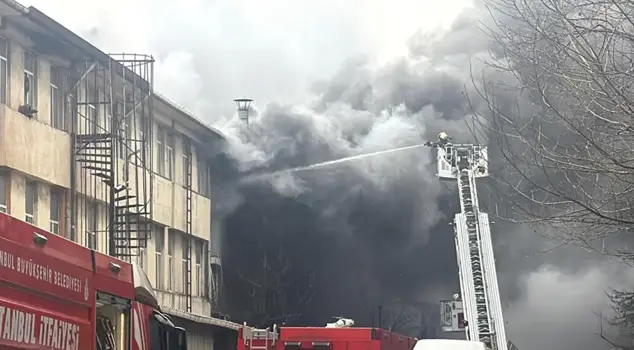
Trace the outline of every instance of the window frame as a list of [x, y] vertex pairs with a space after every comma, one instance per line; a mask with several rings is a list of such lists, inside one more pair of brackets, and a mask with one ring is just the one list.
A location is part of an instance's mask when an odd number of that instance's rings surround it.
[[120, 159], [127, 161], [128, 155], [128, 141], [127, 134], [130, 122], [128, 117], [126, 117], [125, 104], [122, 100], [117, 100], [116, 104], [117, 122], [118, 120], [117, 136], [118, 150], [117, 152]]
[[146, 264], [145, 262], [146, 258], [146, 249], [141, 247], [138, 248], [139, 253], [137, 256], [137, 264], [142, 268], [140, 269], [145, 270]]
[[165, 159], [166, 155], [165, 144], [165, 135], [163, 127], [157, 124], [157, 167], [156, 171], [159, 175], [164, 176], [165, 172]]
[[[187, 292], [188, 266], [187, 252], [189, 247], [189, 242], [194, 238], [189, 235], [183, 235], [181, 240], [182, 244], [181, 255], [182, 270], [181, 272], [182, 276], [182, 280], [183, 292], [185, 293]], [[190, 275], [190, 283], [193, 282]], [[195, 241], [191, 243], [197, 243]], [[191, 251], [190, 256], [191, 258]]]
[[196, 240], [194, 245], [195, 253], [194, 251], [195, 259], [196, 281], [196, 295], [203, 297], [205, 296], [205, 276], [203, 275], [204, 249], [206, 242], [201, 240]]
[[210, 164], [205, 160], [201, 160], [200, 157], [197, 161], [198, 185], [198, 193], [203, 196], [209, 198], [211, 195], [211, 168]]
[[183, 144], [182, 165], [183, 178], [182, 183], [183, 187], [187, 188], [191, 188], [192, 184], [188, 182], [187, 174], [191, 165], [191, 159], [192, 155], [190, 143], [185, 139], [184, 140]]
[[[52, 187], [49, 192], [49, 232], [57, 235], [61, 234], [60, 228], [61, 224], [61, 219], [63, 216], [61, 212], [62, 210], [63, 200], [62, 198], [63, 194], [58, 190]], [[56, 203], [57, 208], [54, 211], [54, 198]]]
[[9, 50], [10, 46], [9, 40], [4, 37], [0, 36], [0, 44], [4, 43], [4, 48], [0, 47], [0, 85], [5, 85], [0, 87], [0, 103], [7, 105], [8, 99], [8, 95], [10, 83], [10, 67], [9, 60], [10, 54]]
[[9, 208], [10, 186], [10, 178], [7, 173], [1, 172], [0, 173], [0, 212], [2, 213], [9, 214]]
[[66, 124], [66, 120], [64, 112], [64, 99], [61, 90], [63, 82], [61, 71], [58, 67], [52, 66], [50, 68], [50, 110], [51, 126], [59, 130], [66, 131], [67, 127]]
[[88, 249], [98, 250], [98, 217], [99, 213], [98, 206], [96, 202], [89, 202], [86, 207], [86, 216], [85, 231], [85, 240], [84, 244]]
[[[29, 90], [24, 89], [24, 99], [23, 103], [30, 106], [36, 110], [38, 102], [37, 99], [38, 91], [37, 87], [38, 83], [38, 74], [37, 69], [38, 63], [37, 56], [33, 53], [29, 51], [24, 51], [23, 63], [24, 69], [24, 79], [29, 79]], [[33, 64], [32, 71], [27, 68], [27, 57], [31, 58]]]
[[[156, 230], [155, 239], [155, 281], [157, 289], [165, 289], [164, 280], [164, 262], [163, 257], [165, 238], [165, 234], [162, 228], [158, 227]], [[156, 244], [161, 241], [160, 245]]]
[[196, 295], [202, 297], [204, 297], [204, 277], [202, 271], [202, 265], [197, 263], [195, 267], [196, 271], [196, 276], [197, 280], [196, 287]]
[[187, 268], [188, 268], [187, 264], [187, 260], [184, 258], [182, 258], [181, 261], [181, 269], [182, 287], [182, 291], [185, 295], [187, 292]]
[[89, 124], [88, 129], [87, 131], [94, 134], [97, 133], [98, 129], [98, 115], [96, 106], [93, 104], [87, 104], [86, 107], [86, 118]]
[[175, 233], [169, 231], [168, 238], [168, 249], [167, 253], [168, 261], [168, 279], [167, 277], [168, 282], [167, 291], [175, 291], [174, 268], [174, 258], [173, 258], [175, 246]]
[[[36, 219], [37, 197], [37, 186], [36, 182], [31, 180], [27, 180], [25, 184], [25, 221], [35, 226]], [[29, 206], [28, 199], [31, 198], [31, 213], [29, 213]], [[29, 196], [29, 188], [31, 188], [31, 194]]]
[[166, 131], [165, 138], [164, 137], [165, 143], [165, 177], [170, 180], [174, 180], [175, 170], [174, 172], [175, 164], [174, 149], [175, 144], [174, 143], [175, 137]]

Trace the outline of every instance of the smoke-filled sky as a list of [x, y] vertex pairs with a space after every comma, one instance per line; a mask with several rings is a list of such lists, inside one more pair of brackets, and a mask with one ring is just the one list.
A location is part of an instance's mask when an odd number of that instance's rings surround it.
[[[478, 34], [478, 21], [486, 16], [462, 0], [432, 1], [319, 1], [307, 2], [272, 0], [215, 1], [113, 0], [104, 3], [73, 0], [41, 0], [28, 2], [108, 52], [149, 52], [157, 58], [156, 73], [157, 90], [221, 129], [228, 136], [230, 156], [236, 160], [240, 172], [300, 166], [344, 156], [419, 143], [445, 130], [457, 139], [468, 140], [472, 137], [464, 121], [470, 119], [471, 108], [481, 109], [477, 102], [469, 107], [463, 93], [473, 95], [470, 68], [480, 73], [489, 48], [487, 40]], [[313, 245], [318, 253], [310, 256], [325, 275], [332, 277], [332, 290], [322, 291], [332, 308], [340, 308], [341, 312], [319, 306], [325, 314], [315, 313], [314, 318], [361, 314], [356, 288], [380, 289], [394, 297], [434, 303], [455, 293], [457, 277], [449, 222], [458, 205], [450, 184], [440, 184], [435, 178], [430, 150], [418, 149], [320, 171], [256, 182], [223, 193], [221, 207], [226, 208], [228, 236], [247, 237], [256, 233], [296, 244], [311, 244], [329, 239], [329, 246]], [[605, 349], [610, 347], [599, 339], [596, 311], [606, 309], [605, 291], [608, 286], [627, 285], [632, 279], [622, 266], [571, 247], [549, 250], [557, 244], [528, 229], [495, 222], [493, 229], [509, 338], [521, 349]], [[250, 130], [233, 118], [233, 97], [246, 96], [256, 99], [258, 113]]]

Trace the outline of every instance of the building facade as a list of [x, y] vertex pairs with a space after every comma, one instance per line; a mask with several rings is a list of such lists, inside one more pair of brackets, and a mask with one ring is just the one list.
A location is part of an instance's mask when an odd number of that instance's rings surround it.
[[10, 0], [0, 0], [0, 210], [93, 249], [114, 255], [142, 266], [153, 285], [163, 310], [191, 325], [189, 344], [191, 349], [212, 349], [214, 332], [205, 327], [236, 327], [231, 323], [211, 318], [218, 299], [221, 269], [217, 246], [212, 248], [211, 173], [209, 150], [221, 137], [217, 132], [152, 90], [153, 60], [150, 56], [131, 54], [107, 55], [34, 8], [26, 8]]

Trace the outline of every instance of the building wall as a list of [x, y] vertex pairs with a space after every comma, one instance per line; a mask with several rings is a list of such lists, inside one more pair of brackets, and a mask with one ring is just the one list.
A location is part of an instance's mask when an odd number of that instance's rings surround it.
[[[0, 33], [0, 64], [7, 64], [6, 69], [0, 68], [0, 179], [3, 192], [0, 192], [0, 210], [5, 210], [13, 216], [26, 220], [30, 201], [27, 197], [27, 188], [35, 188], [32, 218], [35, 225], [48, 230], [53, 229], [65, 237], [70, 238], [69, 202], [71, 182], [71, 139], [67, 125], [55, 125], [52, 104], [64, 102], [51, 100], [51, 67], [69, 65], [63, 58], [36, 55], [36, 102], [34, 107], [39, 111], [32, 119], [17, 111], [24, 102], [24, 60], [26, 49], [31, 44], [29, 38], [3, 23]], [[159, 303], [177, 309], [185, 310], [185, 289], [183, 285], [182, 264], [186, 217], [183, 159], [184, 140], [190, 139], [194, 147], [193, 154], [192, 234], [196, 237], [192, 254], [193, 263], [192, 288], [192, 313], [210, 316], [211, 308], [208, 299], [207, 275], [210, 261], [207, 253], [211, 231], [211, 199], [205, 186], [199, 186], [198, 158], [195, 149], [203, 144], [181, 125], [186, 116], [180, 109], [168, 107], [164, 113], [156, 113], [156, 121], [153, 126], [154, 138], [149, 146], [154, 157], [154, 167], [146, 176], [154, 176], [153, 195], [153, 220], [156, 228], [146, 247], [136, 261], [142, 265], [154, 287], [158, 290]], [[78, 216], [75, 241], [105, 253], [107, 246], [105, 193], [97, 192], [95, 198], [81, 197], [77, 199]], [[156, 136], [160, 129], [168, 132], [173, 140], [171, 157], [158, 158], [163, 152]], [[58, 213], [51, 213], [51, 206], [56, 201], [59, 205]], [[2, 86], [2, 72], [7, 72], [7, 87]], [[2, 41], [7, 40], [8, 54], [3, 54]], [[69, 110], [63, 110], [66, 121], [70, 120]], [[173, 168], [171, 177], [161, 169]], [[57, 223], [51, 224], [51, 218], [58, 215]], [[164, 245], [157, 240], [164, 237]], [[124, 165], [119, 161], [121, 171]]]

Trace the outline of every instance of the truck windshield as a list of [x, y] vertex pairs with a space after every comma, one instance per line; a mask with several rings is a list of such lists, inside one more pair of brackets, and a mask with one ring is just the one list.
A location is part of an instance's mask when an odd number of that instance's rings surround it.
[[187, 350], [186, 332], [183, 328], [174, 326], [174, 324], [164, 315], [155, 312], [149, 321], [150, 335], [150, 345], [152, 350]]

